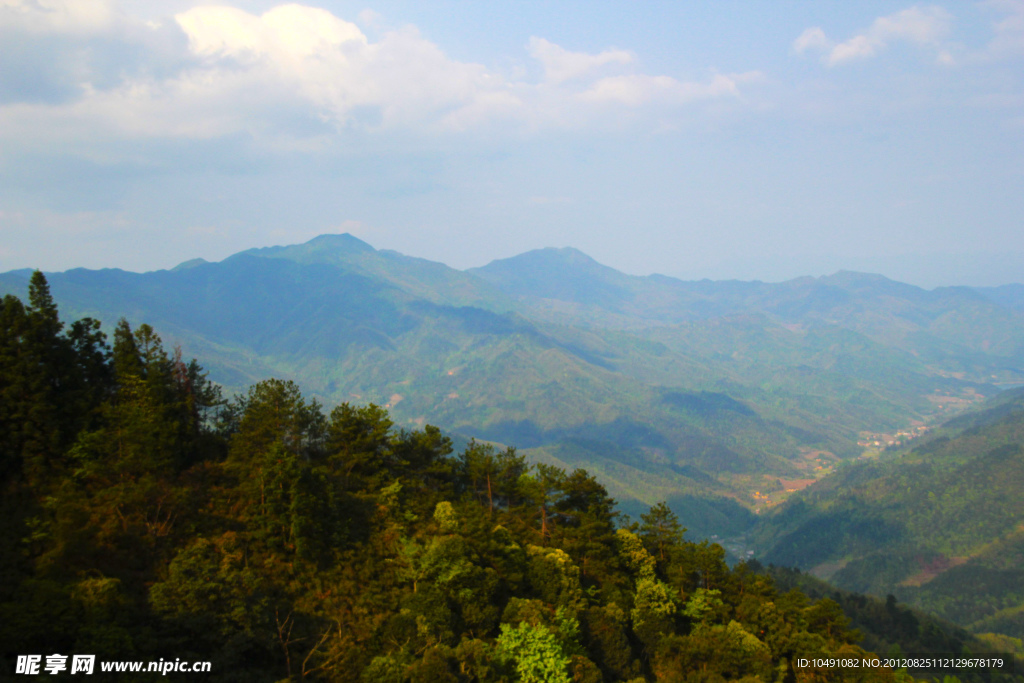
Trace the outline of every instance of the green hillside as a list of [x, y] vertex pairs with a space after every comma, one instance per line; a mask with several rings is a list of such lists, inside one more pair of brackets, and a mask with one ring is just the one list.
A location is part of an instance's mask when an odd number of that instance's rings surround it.
[[[47, 674], [56, 674], [67, 653], [91, 653], [90, 680], [184, 680], [199, 670], [202, 680], [231, 682], [358, 681], [365, 683], [614, 683], [843, 680], [911, 683], [933, 671], [892, 667], [823, 667], [801, 661], [840, 658], [861, 662], [878, 655], [858, 645], [871, 640], [921, 654], [988, 656], [993, 649], [935, 620], [925, 620], [926, 635], [908, 628], [905, 610], [890, 609], [874, 620], [853, 595], [841, 600], [795, 590], [785, 574], [764, 572], [753, 563], [730, 567], [719, 544], [687, 542], [681, 521], [666, 505], [655, 505], [634, 524], [621, 520], [615, 501], [591, 473], [526, 462], [516, 451], [471, 442], [457, 454], [438, 428], [397, 429], [385, 409], [343, 403], [327, 413], [290, 381], [265, 379], [227, 402], [198, 363], [168, 352], [153, 327], [120, 322], [109, 342], [92, 319], [64, 324], [41, 273], [32, 276], [27, 305], [12, 295], [0, 300], [0, 634], [0, 678], [27, 676], [28, 653], [46, 653]], [[958, 671], [968, 683], [1020, 683], [1008, 667]], [[853, 630], [844, 607], [868, 630]]]
[[752, 535], [764, 562], [803, 567], [845, 589], [882, 595], [888, 594], [980, 633], [996, 632], [1018, 638], [1024, 637], [1024, 473], [1024, 391], [1017, 390], [992, 400], [983, 410], [951, 420], [924, 445], [874, 461], [852, 465], [808, 488], [759, 522]]
[[[889, 595], [884, 599], [840, 589], [810, 575], [791, 568], [769, 567], [767, 572], [780, 590], [797, 590], [816, 600], [828, 599], [837, 603], [850, 620], [850, 625], [862, 634], [861, 644], [871, 651], [892, 654], [898, 653], [924, 655], [957, 652], [965, 648], [977, 651], [990, 647], [1008, 654], [1024, 655], [1020, 640], [991, 633], [976, 635], [949, 622], [900, 603], [894, 596]], [[935, 679], [940, 679], [943, 672], [930, 672]]]
[[629, 328], [656, 327], [740, 315], [763, 315], [784, 324], [837, 326], [858, 332], [885, 346], [902, 349], [932, 365], [934, 370], [985, 382], [1024, 379], [1024, 319], [1019, 314], [1019, 292], [1014, 286], [974, 290], [964, 287], [944, 287], [930, 291], [875, 275], [845, 271], [821, 278], [804, 277], [781, 283], [745, 282], [686, 282], [663, 276], [628, 276], [601, 265], [574, 249], [544, 249], [497, 261], [471, 271], [513, 297], [534, 316], [602, 328]]
[[[122, 316], [135, 325], [148, 320], [189, 354], [205, 357], [212, 377], [231, 393], [270, 375], [291, 378], [328, 407], [346, 401], [384, 405], [403, 428], [438, 424], [457, 437], [518, 445], [531, 460], [591, 468], [634, 515], [663, 498], [707, 521], [693, 527], [698, 534], [733, 533], [753, 520], [747, 511], [825, 474], [837, 461], [860, 455], [862, 433], [895, 431], [995, 392], [992, 382], [1013, 380], [1021, 364], [1011, 348], [1024, 342], [1019, 315], [969, 290], [926, 291], [873, 276], [844, 273], [777, 284], [709, 281], [689, 283], [660, 276], [640, 278], [619, 273], [574, 250], [541, 250], [465, 272], [436, 263], [376, 249], [349, 235], [324, 235], [301, 245], [248, 250], [217, 263], [190, 261], [171, 271], [143, 272], [73, 270], [49, 275], [55, 298], [66, 311], [103, 320], [108, 330]], [[28, 272], [0, 274], [0, 292], [24, 293]], [[979, 342], [962, 331], [963, 321], [990, 334]]]

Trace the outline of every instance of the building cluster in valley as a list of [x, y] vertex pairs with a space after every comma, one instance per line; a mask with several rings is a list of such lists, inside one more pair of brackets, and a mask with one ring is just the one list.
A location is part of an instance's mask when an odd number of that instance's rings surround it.
[[861, 439], [856, 443], [860, 446], [869, 449], [882, 449], [892, 447], [898, 447], [904, 445], [910, 441], [919, 437], [926, 433], [930, 427], [919, 423], [908, 428], [892, 433], [883, 433], [861, 432]]

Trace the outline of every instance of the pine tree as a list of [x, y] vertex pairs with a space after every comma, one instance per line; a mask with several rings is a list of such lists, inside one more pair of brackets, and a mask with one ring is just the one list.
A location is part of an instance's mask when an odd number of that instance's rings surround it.
[[649, 551], [662, 563], [668, 560], [668, 549], [682, 545], [683, 534], [687, 531], [679, 522], [677, 517], [663, 500], [651, 507], [648, 512], [641, 516], [640, 535]]

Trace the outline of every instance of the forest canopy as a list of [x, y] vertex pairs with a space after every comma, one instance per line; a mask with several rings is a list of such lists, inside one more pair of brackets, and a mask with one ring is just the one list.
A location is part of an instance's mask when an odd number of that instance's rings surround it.
[[683, 524], [664, 503], [635, 522], [624, 521], [603, 486], [587, 472], [529, 463], [513, 449], [473, 442], [459, 454], [438, 428], [398, 430], [382, 407], [343, 404], [327, 412], [290, 381], [267, 379], [228, 401], [195, 360], [185, 363], [179, 350], [168, 351], [153, 328], [120, 321], [109, 340], [94, 319], [63, 324], [41, 272], [31, 278], [27, 305], [13, 295], [3, 298], [0, 314], [0, 640], [9, 670], [17, 653], [87, 653], [123, 660], [187, 659], [212, 661], [210, 680], [233, 681], [668, 681], [788, 681], [838, 677], [872, 680], [910, 679], [886, 669], [814, 672], [795, 666], [797, 657], [862, 656], [859, 637], [836, 602], [778, 590], [770, 576], [743, 562], [730, 569], [720, 545], [685, 541]]

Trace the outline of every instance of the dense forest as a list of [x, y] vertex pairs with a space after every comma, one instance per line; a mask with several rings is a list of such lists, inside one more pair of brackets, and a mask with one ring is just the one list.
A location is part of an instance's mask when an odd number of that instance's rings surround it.
[[666, 505], [656, 505], [637, 522], [621, 519], [605, 488], [585, 471], [529, 464], [516, 451], [474, 442], [457, 455], [439, 429], [397, 430], [383, 408], [342, 404], [328, 413], [288, 381], [269, 379], [228, 401], [197, 364], [167, 351], [151, 327], [120, 322], [109, 341], [90, 318], [63, 325], [41, 272], [31, 278], [27, 305], [12, 295], [3, 299], [0, 317], [0, 638], [5, 677], [17, 653], [88, 653], [120, 660], [191, 659], [214, 663], [207, 680], [238, 681], [696, 681], [910, 680], [906, 673], [881, 669], [813, 670], [796, 666], [797, 657], [861, 655], [860, 635], [834, 600], [812, 600], [798, 590], [780, 591], [770, 573], [742, 563], [730, 569], [718, 544], [685, 542], [683, 525]]

